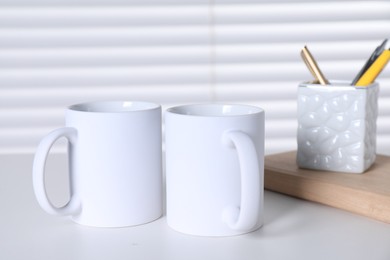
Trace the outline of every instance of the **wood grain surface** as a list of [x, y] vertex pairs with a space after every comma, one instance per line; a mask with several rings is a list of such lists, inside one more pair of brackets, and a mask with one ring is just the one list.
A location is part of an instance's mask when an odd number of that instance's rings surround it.
[[296, 151], [270, 155], [265, 157], [265, 188], [274, 191], [307, 200], [320, 203], [345, 210], [379, 220], [390, 224], [390, 157], [381, 155], [377, 155], [376, 162], [365, 173], [361, 174], [331, 172], [302, 169], [298, 168], [296, 161]]

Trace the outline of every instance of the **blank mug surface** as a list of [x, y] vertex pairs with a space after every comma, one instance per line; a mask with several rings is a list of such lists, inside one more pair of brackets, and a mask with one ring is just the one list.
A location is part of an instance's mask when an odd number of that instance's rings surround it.
[[[56, 130], [43, 139], [37, 152], [34, 163], [34, 187], [38, 201], [43, 208], [50, 213], [61, 215], [70, 215], [75, 222], [88, 226], [111, 227], [130, 226], [146, 223], [156, 219], [162, 215], [161, 132], [161, 109], [159, 105], [143, 102], [97, 102], [71, 106], [66, 112], [66, 127]], [[71, 199], [64, 208], [55, 208], [49, 201], [44, 193], [45, 189], [42, 180], [44, 176], [44, 163], [48, 150], [53, 142], [61, 136], [65, 136], [69, 141], [69, 159]]]
[[[167, 206], [167, 222], [170, 227], [180, 232], [194, 235], [209, 236], [225, 236], [238, 235], [256, 230], [262, 225], [263, 213], [263, 182], [264, 130], [264, 111], [256, 107], [240, 105], [207, 104], [203, 105], [190, 105], [168, 109], [165, 115]], [[250, 168], [257, 169], [251, 173], [256, 180], [249, 189], [253, 189], [254, 199], [246, 210], [251, 211], [246, 222], [253, 222], [249, 225], [235, 225], [242, 209], [247, 206], [241, 205], [243, 193], [242, 186], [243, 178], [240, 174], [248, 164]], [[244, 150], [245, 158], [239, 158], [239, 147], [235, 147], [228, 137], [232, 133], [246, 140], [252, 152]], [[239, 159], [249, 159], [244, 163]], [[245, 196], [253, 191], [246, 191]]]

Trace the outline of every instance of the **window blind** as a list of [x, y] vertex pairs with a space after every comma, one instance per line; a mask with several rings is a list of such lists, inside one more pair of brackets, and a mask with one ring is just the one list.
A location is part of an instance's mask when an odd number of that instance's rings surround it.
[[[390, 37], [390, 1], [344, 1], [198, 0], [143, 1], [139, 0], [54, 1], [0, 0], [0, 153], [33, 153], [39, 141], [47, 132], [64, 125], [64, 109], [74, 103], [99, 100], [145, 100], [162, 104], [163, 108], [186, 103], [217, 102], [242, 103], [260, 106], [266, 110], [266, 154], [296, 149], [296, 96], [298, 83], [312, 78], [299, 55], [300, 49], [307, 44], [328, 79], [352, 80], [375, 48], [385, 38]], [[378, 152], [390, 155], [390, 68], [383, 71], [378, 80], [381, 85], [378, 125]], [[53, 148], [57, 151], [64, 151], [64, 144], [59, 143]]]

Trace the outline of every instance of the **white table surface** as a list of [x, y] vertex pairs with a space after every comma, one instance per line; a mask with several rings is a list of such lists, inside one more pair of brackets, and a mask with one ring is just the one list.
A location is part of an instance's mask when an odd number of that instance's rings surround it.
[[[317, 259], [390, 260], [390, 225], [371, 219], [344, 211], [267, 191], [265, 193], [265, 225], [256, 232], [240, 236], [219, 238], [197, 237], [178, 233], [168, 227], [164, 216], [151, 223], [134, 227], [120, 228], [94, 228], [81, 226], [72, 222], [69, 218], [49, 215], [42, 211], [34, 198], [31, 176], [33, 155], [0, 155], [0, 260], [23, 259], [56, 260], [65, 259], [69, 260], [84, 259], [95, 260], [140, 259], [221, 260], [237, 259], [241, 260], [260, 259]], [[51, 188], [48, 192], [54, 202], [60, 204], [66, 202], [66, 158], [62, 155], [51, 155], [48, 162], [47, 181]]]

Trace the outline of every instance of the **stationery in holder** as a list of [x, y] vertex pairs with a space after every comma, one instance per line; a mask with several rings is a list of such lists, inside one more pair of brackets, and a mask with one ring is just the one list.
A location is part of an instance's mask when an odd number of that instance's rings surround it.
[[382, 43], [382, 44], [377, 47], [371, 55], [370, 57], [354, 79], [351, 85], [356, 85], [363, 75], [370, 67], [374, 62], [381, 54], [384, 51], [386, 43], [387, 43], [387, 39], [385, 39]]
[[307, 66], [309, 70], [315, 78], [316, 79], [314, 82], [314, 83], [318, 83], [318, 81], [321, 85], [325, 85], [329, 84], [328, 80], [326, 79], [321, 71], [318, 66], [314, 58], [308, 49], [307, 46], [303, 46], [305, 47], [301, 50], [301, 56]]
[[310, 71], [317, 80], [313, 82], [302, 82], [298, 88], [298, 139], [297, 163], [300, 168], [340, 172], [363, 173], [376, 161], [376, 122], [378, 111], [378, 99], [379, 85], [375, 80], [390, 59], [390, 49], [386, 38], [375, 50], [351, 84], [344, 81], [333, 81], [329, 83], [322, 74], [306, 46], [301, 50], [301, 55]]
[[381, 72], [388, 62], [390, 58], [390, 49], [386, 50], [384, 50], [380, 55], [366, 71], [358, 81], [357, 80], [356, 86], [366, 86], [372, 83]]

